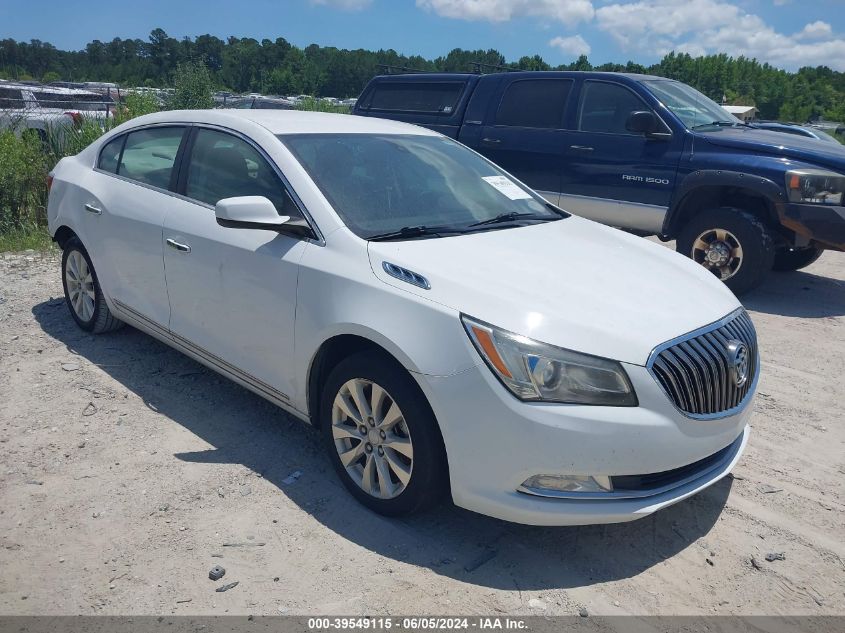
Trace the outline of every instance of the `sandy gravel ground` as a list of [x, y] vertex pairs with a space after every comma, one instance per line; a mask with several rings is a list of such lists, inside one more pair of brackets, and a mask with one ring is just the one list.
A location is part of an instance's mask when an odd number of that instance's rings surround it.
[[[448, 506], [408, 520], [388, 520], [365, 511], [342, 489], [320, 447], [316, 433], [250, 393], [132, 328], [95, 338], [78, 331], [63, 304], [57, 256], [0, 254], [0, 614], [546, 614], [735, 614], [845, 614], [845, 297], [845, 254], [829, 253], [804, 272], [777, 275], [745, 300], [761, 336], [764, 370], [749, 447], [735, 474], [692, 499], [637, 522], [615, 526], [548, 529], [510, 525]], [[225, 579], [213, 583], [207, 573], [215, 563], [226, 567]], [[235, 580], [240, 584], [223, 594], [214, 589]], [[783, 554], [783, 560], [766, 561], [766, 554]]]

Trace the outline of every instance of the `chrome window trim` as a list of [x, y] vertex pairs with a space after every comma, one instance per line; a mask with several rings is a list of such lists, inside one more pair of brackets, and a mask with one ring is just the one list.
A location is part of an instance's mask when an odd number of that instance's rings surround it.
[[761, 373], [759, 346], [758, 340], [756, 347], [756, 371], [752, 382], [744, 398], [735, 407], [715, 413], [707, 414], [700, 414], [690, 413], [678, 407], [671, 395], [667, 392], [653, 370], [654, 362], [661, 352], [680, 343], [693, 339], [703, 334], [717, 330], [735, 319], [746, 310], [742, 306], [715, 322], [674, 338], [657, 346], [650, 352], [646, 365], [646, 369], [661, 389], [675, 410], [685, 417], [693, 420], [702, 421], [714, 420], [732, 416], [738, 414], [746, 408], [756, 391]]

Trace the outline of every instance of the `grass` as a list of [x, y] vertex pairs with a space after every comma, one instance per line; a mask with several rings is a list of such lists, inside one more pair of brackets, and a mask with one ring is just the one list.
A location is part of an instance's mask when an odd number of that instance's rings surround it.
[[19, 227], [6, 231], [0, 233], [0, 252], [12, 252], [29, 250], [46, 251], [53, 250], [55, 246], [45, 226], [31, 224], [25, 226]]

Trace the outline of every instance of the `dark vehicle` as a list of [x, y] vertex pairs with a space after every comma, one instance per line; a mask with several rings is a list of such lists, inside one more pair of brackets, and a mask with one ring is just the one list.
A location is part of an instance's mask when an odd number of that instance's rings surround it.
[[840, 143], [835, 137], [821, 129], [801, 125], [793, 123], [786, 123], [771, 121], [756, 121], [751, 124], [754, 128], [774, 131], [817, 139], [827, 142]]
[[756, 286], [770, 270], [797, 270], [815, 261], [825, 249], [845, 251], [845, 147], [745, 125], [707, 97], [683, 83], [654, 76], [593, 72], [507, 72], [492, 74], [405, 74], [376, 76], [363, 91], [352, 113], [359, 115], [392, 119], [426, 126], [462, 142], [497, 163], [558, 206], [576, 214], [639, 234], [677, 240], [677, 250], [704, 265], [738, 294]]

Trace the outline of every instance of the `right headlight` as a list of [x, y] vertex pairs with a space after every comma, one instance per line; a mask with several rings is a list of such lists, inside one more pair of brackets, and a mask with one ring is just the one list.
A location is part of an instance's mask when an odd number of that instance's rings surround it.
[[615, 406], [637, 406], [637, 400], [633, 387], [624, 369], [619, 362], [557, 347], [524, 337], [462, 315], [462, 322], [474, 345], [483, 359], [503, 384], [517, 397], [526, 401], [542, 401], [575, 404]]
[[790, 202], [841, 206], [843, 202], [843, 192], [845, 192], [845, 174], [817, 169], [797, 169], [786, 172], [786, 186]]

